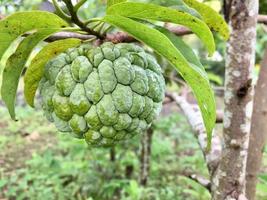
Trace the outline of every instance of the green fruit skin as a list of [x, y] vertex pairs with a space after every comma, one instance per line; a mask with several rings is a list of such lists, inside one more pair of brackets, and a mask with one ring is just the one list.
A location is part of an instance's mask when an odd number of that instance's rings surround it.
[[119, 142], [130, 138], [147, 130], [159, 113], [161, 109], [165, 91], [165, 82], [159, 65], [154, 57], [144, 51], [141, 47], [134, 44], [123, 43], [117, 44], [107, 42], [98, 47], [94, 47], [88, 44], [76, 48], [72, 48], [54, 58], [47, 63], [45, 67], [45, 74], [40, 83], [39, 88], [42, 99], [42, 107], [48, 120], [54, 123], [57, 129], [61, 132], [67, 132], [78, 138], [85, 139], [89, 145], [98, 147], [103, 146], [112, 146]]

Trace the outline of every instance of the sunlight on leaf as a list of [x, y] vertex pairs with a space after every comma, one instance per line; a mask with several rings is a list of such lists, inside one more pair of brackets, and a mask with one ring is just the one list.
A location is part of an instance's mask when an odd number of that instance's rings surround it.
[[228, 40], [229, 36], [229, 29], [227, 24], [221, 15], [220, 16], [217, 12], [207, 5], [196, 0], [184, 0], [185, 3], [199, 12], [202, 16], [204, 20], [211, 29], [219, 33], [224, 39], [224, 40]]
[[189, 14], [179, 10], [165, 7], [152, 4], [138, 3], [127, 2], [123, 3], [117, 4], [110, 7], [107, 12], [110, 15], [118, 15], [130, 18], [137, 19], [153, 20], [165, 22], [169, 22], [182, 25], [187, 27], [191, 29], [201, 40], [207, 48], [210, 55], [215, 52], [215, 45], [213, 36], [208, 26], [204, 22], [197, 18]]
[[109, 7], [115, 4], [122, 3], [122, 2], [126, 2], [128, 0], [107, 0], [107, 7]]
[[34, 48], [38, 43], [46, 38], [50, 35], [60, 30], [60, 28], [56, 28], [58, 29], [44, 29], [36, 32], [30, 35], [23, 40], [22, 40], [14, 54], [11, 55], [8, 59], [5, 67], [3, 73], [1, 89], [1, 94], [2, 98], [6, 105], [8, 109], [12, 119], [15, 120], [15, 108], [16, 94], [18, 86], [20, 76], [31, 53]]
[[31, 11], [27, 12], [18, 12], [11, 15], [7, 17], [0, 21], [0, 59], [1, 59], [3, 55], [10, 45], [16, 38], [25, 33], [32, 30], [48, 28], [61, 28], [66, 27], [69, 25], [67, 23], [56, 15], [52, 13], [43, 11]]

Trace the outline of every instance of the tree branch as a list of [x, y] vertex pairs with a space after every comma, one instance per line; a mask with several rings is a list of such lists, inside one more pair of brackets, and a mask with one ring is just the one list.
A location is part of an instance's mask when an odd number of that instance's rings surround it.
[[207, 138], [204, 124], [202, 118], [201, 113], [199, 108], [196, 104], [194, 105], [191, 104], [187, 101], [185, 96], [181, 96], [175, 93], [168, 93], [167, 91], [166, 96], [173, 99], [182, 110], [183, 111], [191, 126], [197, 139], [206, 161], [209, 171], [211, 175], [214, 173], [217, 168], [221, 155], [222, 149], [222, 145], [219, 136], [213, 133], [212, 136], [212, 140], [211, 149], [208, 153], [206, 150], [207, 142]]
[[257, 18], [258, 22], [259, 23], [267, 24], [267, 15], [258, 15], [258, 20]]
[[223, 117], [224, 113], [223, 110], [217, 110], [216, 113], [216, 123], [223, 123]]
[[[223, 113], [224, 115], [223, 110], [217, 110], [216, 113], [216, 123], [223, 123]], [[171, 98], [168, 96], [167, 95], [169, 95], [169, 93], [166, 94], [166, 98], [164, 99], [163, 104], [164, 105], [174, 102], [173, 98]]]
[[189, 29], [185, 27], [177, 25], [173, 25], [169, 23], [165, 23], [165, 28], [167, 29], [171, 32], [179, 36], [183, 35], [192, 34], [192, 31]]
[[46, 39], [47, 42], [52, 42], [58, 40], [70, 38], [75, 38], [83, 40], [87, 40], [95, 38], [97, 38], [93, 35], [88, 35], [72, 32], [58, 32], [51, 36]]
[[[96, 38], [96, 36], [94, 35], [87, 35], [78, 33], [70, 32], [59, 32], [49, 37], [46, 41], [51, 42], [57, 40], [69, 38], [75, 38], [83, 40], [87, 40], [89, 39]], [[105, 38], [105, 41], [109, 41], [115, 43], [130, 42], [134, 42], [137, 40], [126, 33], [118, 31], [120, 32], [107, 34]], [[167, 28], [178, 36], [182, 36], [188, 34], [190, 34], [189, 30], [183, 27], [178, 26], [176, 27]]]
[[[75, 38], [83, 40], [87, 40], [96, 37], [95, 34], [88, 35], [71, 32], [60, 32], [51, 36], [46, 40], [50, 42], [57, 40], [69, 38]], [[137, 40], [126, 33], [118, 31], [119, 32], [107, 34], [105, 38], [105, 41], [109, 41], [115, 43], [130, 42], [134, 42]], [[171, 26], [167, 23], [166, 22], [165, 28], [166, 28], [170, 31], [178, 36], [182, 36], [187, 35], [192, 33], [190, 30], [184, 27], [180, 26]], [[258, 23], [262, 23], [267, 24], [267, 15], [259, 15], [258, 19]], [[89, 31], [84, 30], [87, 32]], [[1, 20], [1, 15], [0, 18]]]
[[181, 175], [186, 177], [196, 182], [205, 188], [209, 191], [211, 191], [211, 184], [210, 180], [200, 175], [199, 175], [196, 173], [186, 170], [184, 170]]

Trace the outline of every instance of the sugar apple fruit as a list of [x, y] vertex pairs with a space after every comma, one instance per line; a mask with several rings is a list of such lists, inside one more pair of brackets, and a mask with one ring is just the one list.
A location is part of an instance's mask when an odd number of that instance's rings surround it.
[[68, 49], [67, 51], [58, 55], [47, 63], [44, 70], [44, 76], [41, 81], [39, 86], [42, 107], [46, 116], [49, 121], [54, 122], [58, 130], [62, 132], [68, 132], [76, 137], [85, 139], [88, 144], [95, 146], [110, 146], [122, 140], [127, 139], [146, 130], [151, 124], [153, 120], [160, 112], [164, 96], [165, 84], [160, 67], [154, 57], [144, 51], [141, 47], [134, 44], [127, 44], [125, 43], [115, 44], [107, 42], [98, 47], [92, 46], [88, 44], [75, 48]]

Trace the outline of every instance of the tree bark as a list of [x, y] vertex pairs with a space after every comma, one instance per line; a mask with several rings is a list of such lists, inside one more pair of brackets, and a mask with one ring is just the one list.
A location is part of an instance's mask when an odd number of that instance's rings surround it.
[[266, 46], [264, 57], [261, 66], [260, 70], [259, 77], [255, 91], [254, 103], [254, 107], [252, 117], [252, 121], [250, 138], [248, 156], [247, 164], [246, 185], [246, 193], [249, 200], [255, 200], [256, 188], [257, 180], [257, 176], [261, 166], [262, 159], [264, 146], [267, 139], [267, 81], [267, 48]]
[[258, 0], [226, 0], [229, 17], [228, 15], [231, 33], [227, 48], [226, 64], [225, 95], [224, 128], [224, 132], [223, 136], [224, 142], [224, 148], [219, 166], [214, 179], [213, 180], [213, 200], [240, 200], [246, 199], [245, 194], [245, 180], [247, 156], [248, 152], [249, 139], [253, 101], [252, 70], [255, 60], [256, 31], [256, 27], [258, 12]]
[[148, 181], [149, 174], [150, 168], [150, 162], [151, 146], [153, 133], [153, 129], [151, 128], [149, 128], [143, 135], [141, 142], [141, 147], [140, 164], [141, 162], [140, 169], [140, 175], [139, 180], [140, 178], [140, 183], [142, 186], [146, 186]]

